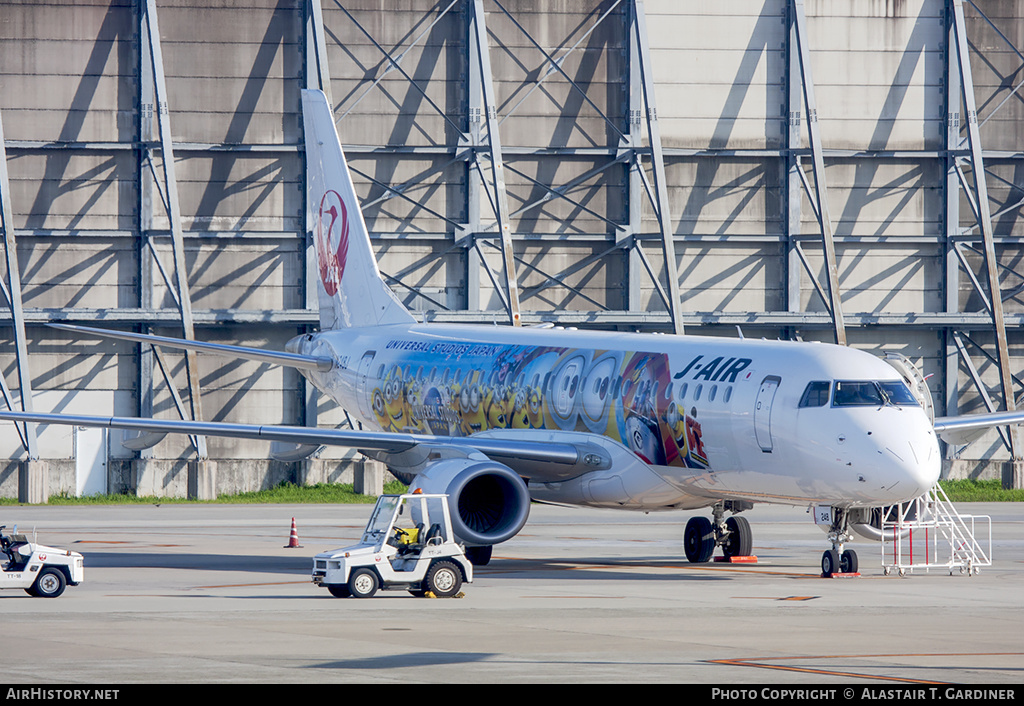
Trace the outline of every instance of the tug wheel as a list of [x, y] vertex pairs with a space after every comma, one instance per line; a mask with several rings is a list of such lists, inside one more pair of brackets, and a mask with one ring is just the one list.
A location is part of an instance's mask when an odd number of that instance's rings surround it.
[[326, 586], [331, 595], [335, 597], [342, 598], [350, 597], [351, 594], [347, 585], [341, 584], [330, 584]]
[[461, 571], [454, 563], [446, 561], [442, 561], [434, 564], [428, 571], [424, 580], [424, 587], [438, 597], [451, 597], [458, 593], [462, 583]]
[[360, 568], [353, 572], [349, 580], [347, 588], [352, 596], [358, 598], [368, 598], [373, 596], [376, 592], [379, 586], [379, 582], [376, 573], [370, 569], [364, 568]]
[[31, 595], [47, 598], [55, 598], [60, 596], [64, 592], [66, 585], [66, 580], [62, 572], [53, 568], [44, 568], [39, 575], [32, 587], [33, 592]]

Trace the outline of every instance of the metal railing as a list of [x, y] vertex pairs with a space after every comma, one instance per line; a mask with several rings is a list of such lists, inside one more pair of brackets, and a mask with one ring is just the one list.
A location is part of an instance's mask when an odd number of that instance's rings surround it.
[[[901, 576], [915, 569], [931, 570], [936, 568], [947, 569], [951, 576], [955, 570], [970, 575], [977, 574], [982, 566], [991, 566], [991, 517], [986, 515], [962, 515], [958, 513], [940, 486], [936, 484], [928, 493], [912, 501], [883, 509], [881, 522], [882, 538], [882, 567], [887, 576], [894, 570]], [[978, 540], [979, 529], [984, 535], [983, 542]]]

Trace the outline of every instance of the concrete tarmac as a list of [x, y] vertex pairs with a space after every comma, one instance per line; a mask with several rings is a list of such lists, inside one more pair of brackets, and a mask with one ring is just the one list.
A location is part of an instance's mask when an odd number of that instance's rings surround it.
[[[857, 541], [861, 577], [820, 579], [820, 558], [827, 541], [803, 508], [759, 507], [745, 514], [753, 526], [756, 565], [688, 564], [683, 557], [681, 535], [688, 513], [650, 514], [534, 506], [529, 524], [517, 538], [495, 548], [494, 557], [459, 599], [418, 599], [404, 592], [381, 592], [371, 600], [337, 599], [308, 582], [313, 554], [357, 541], [372, 506], [317, 505], [88, 507], [0, 507], [0, 522], [30, 535], [35, 528], [39, 542], [84, 553], [87, 579], [57, 599], [30, 598], [21, 590], [0, 591], [8, 674], [24, 684], [435, 682], [441, 683], [682, 682], [737, 688], [743, 684], [846, 683], [871, 685], [930, 683], [1019, 684], [1024, 673], [1024, 505], [1008, 503], [960, 505], [960, 514], [991, 515], [993, 565], [970, 577], [939, 568], [885, 576], [879, 544]], [[286, 548], [293, 516], [302, 548]]]

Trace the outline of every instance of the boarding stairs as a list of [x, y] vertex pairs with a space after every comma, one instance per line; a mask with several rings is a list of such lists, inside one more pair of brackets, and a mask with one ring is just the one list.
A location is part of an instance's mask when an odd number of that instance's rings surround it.
[[991, 566], [991, 517], [986, 515], [960, 515], [937, 482], [926, 494], [910, 502], [883, 508], [881, 521], [882, 539], [882, 565], [885, 576], [896, 570], [900, 576], [918, 569], [946, 569], [952, 575], [955, 570], [969, 575], [978, 574], [981, 566]]

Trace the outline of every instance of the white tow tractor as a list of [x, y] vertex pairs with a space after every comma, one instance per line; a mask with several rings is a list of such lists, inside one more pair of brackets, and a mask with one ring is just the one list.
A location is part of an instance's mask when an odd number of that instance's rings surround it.
[[313, 558], [312, 583], [327, 588], [333, 596], [365, 598], [373, 596], [377, 590], [407, 590], [415, 596], [453, 597], [457, 595], [463, 583], [472, 583], [472, 565], [466, 557], [463, 547], [454, 540], [447, 495], [414, 493], [410, 494], [380, 496], [359, 544], [340, 549], [323, 552]]
[[75, 586], [81, 583], [84, 577], [84, 557], [79, 553], [30, 542], [25, 535], [17, 533], [17, 527], [10, 535], [4, 535], [5, 525], [0, 528], [0, 589], [21, 588], [34, 597], [56, 598], [63, 593], [67, 585]]

